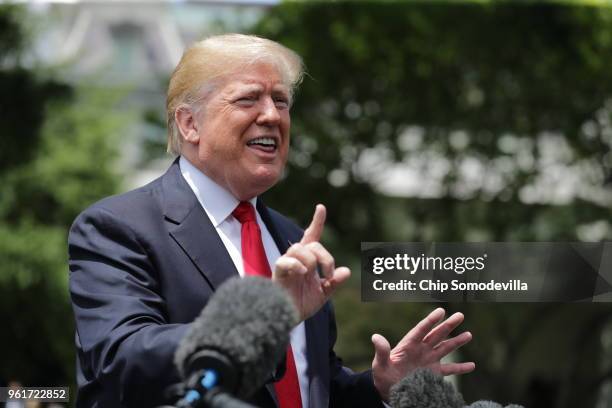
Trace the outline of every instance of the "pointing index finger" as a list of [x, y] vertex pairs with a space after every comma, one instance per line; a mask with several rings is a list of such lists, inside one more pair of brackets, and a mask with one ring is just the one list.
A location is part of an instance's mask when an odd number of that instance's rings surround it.
[[326, 217], [326, 210], [325, 206], [321, 204], [317, 204], [315, 210], [312, 221], [308, 227], [305, 231], [303, 236], [300, 242], [303, 244], [307, 244], [312, 242], [316, 242], [320, 241], [324, 226]]

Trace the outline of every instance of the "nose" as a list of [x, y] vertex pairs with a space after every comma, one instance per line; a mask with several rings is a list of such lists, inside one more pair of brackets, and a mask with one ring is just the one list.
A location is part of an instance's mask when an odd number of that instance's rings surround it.
[[281, 118], [280, 113], [273, 100], [269, 98], [264, 98], [261, 102], [261, 109], [256, 121], [257, 125], [268, 126], [275, 126], [279, 124]]

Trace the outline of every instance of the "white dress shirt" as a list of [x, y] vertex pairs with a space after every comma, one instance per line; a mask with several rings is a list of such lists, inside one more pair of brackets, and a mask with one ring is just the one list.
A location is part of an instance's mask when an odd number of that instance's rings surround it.
[[[181, 155], [179, 162], [182, 175], [191, 188], [211, 221], [228, 252], [240, 276], [244, 276], [241, 245], [241, 223], [232, 216], [232, 212], [240, 202], [232, 194], [209, 178]], [[309, 383], [307, 371], [305, 327], [303, 321], [291, 331], [290, 338], [291, 344], [297, 371], [303, 408], [307, 408], [309, 401], [308, 395]], [[276, 261], [281, 255], [272, 237], [257, 211], [256, 212], [257, 222], [260, 228], [264, 247], [271, 270], [273, 270]], [[256, 208], [256, 197], [249, 201]]]

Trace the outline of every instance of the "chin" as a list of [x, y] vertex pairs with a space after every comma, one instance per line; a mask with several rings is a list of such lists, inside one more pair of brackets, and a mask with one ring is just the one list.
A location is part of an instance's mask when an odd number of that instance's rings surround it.
[[258, 171], [253, 175], [251, 185], [257, 188], [258, 191], [256, 195], [258, 195], [266, 191], [275, 185], [279, 180], [281, 175], [281, 171], [276, 170], [271, 172], [269, 168], [264, 171]]

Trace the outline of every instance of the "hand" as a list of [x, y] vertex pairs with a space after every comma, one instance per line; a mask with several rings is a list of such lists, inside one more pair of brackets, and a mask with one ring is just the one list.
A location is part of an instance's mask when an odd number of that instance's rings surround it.
[[428, 368], [437, 373], [443, 375], [464, 374], [474, 370], [476, 365], [472, 362], [442, 364], [440, 360], [447, 355], [470, 341], [472, 337], [471, 332], [464, 332], [454, 337], [447, 339], [448, 335], [463, 321], [464, 317], [462, 313], [455, 313], [445, 321], [437, 326], [435, 325], [444, 318], [445, 312], [443, 308], [437, 308], [405, 335], [392, 351], [389, 342], [382, 336], [378, 334], [373, 334], [372, 339], [375, 349], [375, 355], [372, 366], [374, 384], [384, 400], [388, 401], [390, 387], [417, 368]]
[[[300, 242], [291, 246], [284, 255], [277, 260], [273, 273], [272, 279], [288, 290], [296, 305], [302, 321], [316, 313], [330, 297], [337, 287], [350, 277], [350, 269], [346, 267], [340, 267], [336, 268], [334, 259], [328, 251], [319, 242], [323, 231], [326, 215], [326, 208], [321, 204], [317, 204], [310, 226], [305, 231], [303, 237]], [[317, 272], [318, 267], [321, 275]]]

